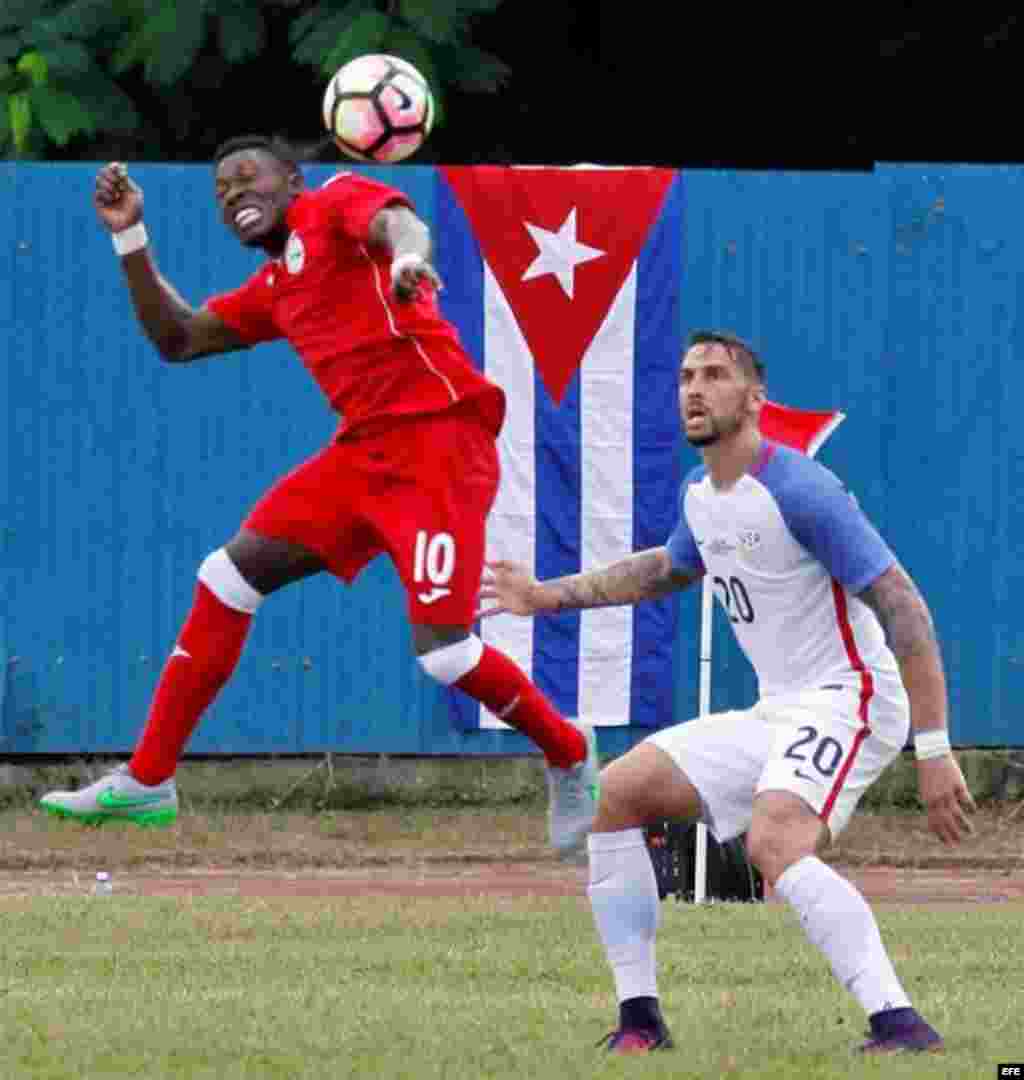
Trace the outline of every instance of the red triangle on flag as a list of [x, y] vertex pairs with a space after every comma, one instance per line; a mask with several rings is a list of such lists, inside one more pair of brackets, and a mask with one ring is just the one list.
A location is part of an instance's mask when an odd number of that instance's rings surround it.
[[589, 346], [637, 258], [676, 174], [675, 169], [519, 168], [495, 166], [442, 167], [442, 172], [469, 220], [485, 261], [500, 286], [516, 318], [546, 388], [555, 402], [560, 403]]
[[760, 415], [760, 432], [767, 438], [799, 450], [812, 457], [845, 418], [845, 414], [840, 411], [812, 411], [793, 408], [766, 400]]

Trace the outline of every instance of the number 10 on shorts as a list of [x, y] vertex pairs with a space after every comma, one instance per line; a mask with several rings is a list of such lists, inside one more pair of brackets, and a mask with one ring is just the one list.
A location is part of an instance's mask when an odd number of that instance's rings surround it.
[[451, 535], [443, 532], [430, 535], [424, 530], [419, 530], [416, 535], [413, 579], [417, 587], [428, 583], [431, 587], [429, 591], [417, 592], [417, 598], [421, 603], [429, 605], [450, 594], [452, 589], [446, 587], [453, 574], [455, 566], [455, 542]]

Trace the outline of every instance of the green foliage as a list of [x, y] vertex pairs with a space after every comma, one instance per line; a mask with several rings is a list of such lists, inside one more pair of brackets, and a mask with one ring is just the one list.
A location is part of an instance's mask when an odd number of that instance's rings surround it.
[[21, 150], [26, 146], [32, 122], [32, 109], [27, 91], [20, 91], [8, 96], [8, 107], [9, 129], [15, 147]]
[[439, 46], [433, 52], [438, 65], [446, 74], [449, 81], [460, 90], [471, 92], [494, 93], [501, 89], [508, 79], [509, 69], [500, 59], [469, 44]]
[[375, 48], [391, 25], [391, 17], [379, 11], [373, 0], [348, 0], [344, 3], [325, 1], [317, 4], [294, 21], [290, 29], [290, 39], [294, 46], [293, 55], [296, 60], [329, 74], [333, 69], [326, 58], [337, 51], [341, 42], [346, 47], [338, 66], [345, 61]]
[[234, 65], [259, 56], [263, 51], [267, 41], [267, 30], [265, 21], [261, 13], [241, 4], [232, 10], [226, 10], [219, 16], [218, 33], [218, 44], [223, 57]]
[[80, 99], [69, 93], [46, 85], [33, 87], [28, 94], [33, 113], [50, 139], [63, 147], [73, 135], [82, 131], [93, 132], [95, 128], [95, 120], [92, 114]]
[[405, 22], [415, 31], [431, 42], [449, 42], [456, 40], [464, 14], [459, 11], [459, 0], [400, 0], [398, 9]]
[[161, 120], [166, 120], [172, 101], [181, 115], [195, 109], [187, 92], [198, 65], [214, 56], [225, 70], [264, 58], [271, 46], [270, 27], [284, 21], [293, 60], [315, 79], [330, 75], [345, 62], [366, 52], [386, 52], [403, 57], [419, 69], [432, 86], [437, 106], [436, 124], [443, 123], [445, 87], [467, 92], [495, 93], [510, 76], [505, 63], [471, 43], [475, 20], [496, 10], [503, 0], [299, 0], [283, 5], [280, 0], [4, 0], [0, 8], [0, 152], [30, 158], [44, 155], [48, 146], [65, 146], [76, 137], [135, 132], [152, 127], [124, 87], [146, 85], [165, 108]]
[[62, 39], [58, 38], [44, 43], [40, 48], [41, 54], [50, 67], [70, 78], [88, 74], [93, 67], [93, 59], [88, 49], [79, 41], [71, 39]]
[[352, 57], [379, 51], [393, 28], [392, 20], [384, 13], [374, 10], [363, 10], [353, 19], [334, 23], [340, 30], [333, 39], [333, 45], [320, 59], [320, 67], [329, 73]]
[[34, 25], [37, 33], [55, 41], [68, 40], [77, 42], [93, 40], [124, 24], [133, 12], [140, 6], [136, 0], [120, 0], [115, 5], [108, 0], [71, 0], [71, 2], [49, 6], [57, 8], [52, 15], [37, 20]]
[[77, 134], [91, 135], [101, 130], [132, 130], [139, 122], [139, 114], [131, 101], [105, 71], [108, 43], [122, 33], [133, 11], [141, 5], [135, 0], [125, 0], [114, 6], [106, 0], [42, 0], [7, 2], [0, 18], [0, 96], [5, 123], [0, 124], [0, 147], [19, 156], [39, 156], [51, 142], [63, 147]]
[[[198, 57], [213, 23], [212, 17], [220, 15], [231, 17], [239, 14], [234, 0], [224, 3], [213, 0], [190, 0], [186, 4], [174, 0], [157, 0], [138, 11], [132, 19], [131, 27], [113, 58], [113, 71], [123, 73], [141, 64], [147, 81], [157, 87], [170, 87], [183, 79]], [[264, 32], [262, 16], [255, 12], [256, 19], [249, 22], [248, 32], [250, 41], [258, 26], [260, 34]]]
[[38, 52], [33, 51], [23, 54], [15, 66], [15, 71], [27, 77], [32, 87], [38, 87], [47, 83], [48, 65], [45, 58]]

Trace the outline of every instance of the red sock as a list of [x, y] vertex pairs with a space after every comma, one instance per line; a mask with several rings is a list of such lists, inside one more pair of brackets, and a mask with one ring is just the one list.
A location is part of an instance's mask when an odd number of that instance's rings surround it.
[[485, 645], [480, 661], [474, 669], [457, 681], [454, 685], [484, 705], [503, 721], [530, 737], [540, 748], [551, 765], [561, 768], [567, 768], [585, 758], [587, 750], [586, 741], [581, 732], [561, 716], [541, 692], [510, 659], [500, 652]]
[[145, 728], [129, 764], [129, 771], [141, 784], [157, 785], [174, 774], [182, 751], [203, 712], [229, 678], [238, 662], [252, 617], [223, 604], [201, 581], [197, 587], [193, 607], [184, 625], [174, 651], [165, 665], [151, 703]]

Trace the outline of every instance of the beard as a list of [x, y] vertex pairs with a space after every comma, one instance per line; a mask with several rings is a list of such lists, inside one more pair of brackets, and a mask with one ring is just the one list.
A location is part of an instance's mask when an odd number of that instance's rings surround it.
[[709, 417], [709, 430], [703, 435], [684, 435], [690, 445], [696, 448], [704, 448], [714, 444], [723, 438], [732, 435], [741, 428], [743, 421], [741, 416], [736, 415], [729, 417], [721, 418]]
[[699, 436], [686, 436], [687, 440], [691, 446], [698, 448], [702, 448], [713, 444], [719, 440], [720, 436], [720, 432], [712, 428], [712, 431], [707, 434]]

